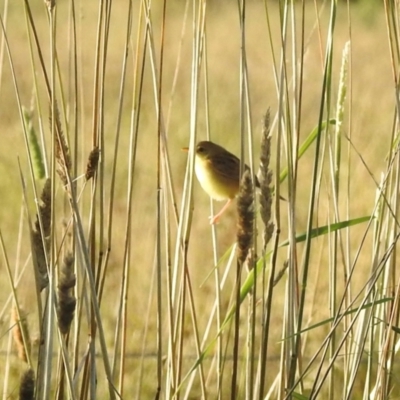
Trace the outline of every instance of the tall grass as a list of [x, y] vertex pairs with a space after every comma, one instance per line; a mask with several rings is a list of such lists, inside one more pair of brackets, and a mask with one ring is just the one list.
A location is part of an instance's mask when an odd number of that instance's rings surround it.
[[[3, 2], [1, 12], [0, 122], [3, 134], [0, 192], [4, 194], [0, 218], [1, 267], [6, 272], [1, 289], [3, 398], [38, 399], [134, 398], [141, 399], [339, 399], [386, 399], [398, 397], [399, 289], [397, 266], [399, 169], [398, 146], [398, 66], [399, 62], [398, 5], [387, 1], [371, 10], [365, 4], [251, 1], [225, 2], [188, 1], [64, 2]], [[220, 208], [199, 189], [194, 172], [196, 141], [206, 139], [216, 141], [242, 157], [253, 173], [244, 173], [236, 205], [225, 214], [218, 225], [209, 226], [207, 216]], [[188, 154], [179, 151], [188, 145]]]

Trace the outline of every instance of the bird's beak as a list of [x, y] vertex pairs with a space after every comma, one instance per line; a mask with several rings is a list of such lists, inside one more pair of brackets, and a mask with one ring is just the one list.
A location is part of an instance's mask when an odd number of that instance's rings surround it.
[[184, 147], [180, 149], [183, 151], [188, 152], [189, 150], [189, 148], [188, 147]]

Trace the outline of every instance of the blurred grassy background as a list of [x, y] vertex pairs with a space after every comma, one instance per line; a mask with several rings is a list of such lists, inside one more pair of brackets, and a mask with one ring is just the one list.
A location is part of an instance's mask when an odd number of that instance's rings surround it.
[[[344, 2], [339, 4], [336, 24], [332, 82], [335, 91], [338, 84], [342, 50], [351, 37], [351, 62], [349, 96], [352, 117], [344, 125], [344, 131], [363, 160], [351, 149], [351, 193], [350, 216], [356, 217], [370, 214], [375, 194], [376, 184], [367, 170], [366, 165], [377, 182], [385, 166], [391, 140], [394, 112], [394, 90], [383, 7], [380, 3], [357, 1], [348, 6]], [[144, 381], [143, 398], [148, 398], [154, 390], [156, 341], [155, 294], [152, 290], [155, 247], [156, 219], [157, 118], [148, 52], [139, 127], [133, 203], [131, 289], [129, 293], [128, 354], [128, 370], [133, 390], [138, 373], [138, 355], [141, 349], [149, 298], [151, 302], [145, 364], [148, 375]], [[207, 40], [207, 70], [209, 83], [210, 129], [212, 139], [238, 155], [240, 147], [240, 109], [239, 78], [240, 36], [238, 10], [235, 2], [222, 1], [208, 3], [206, 24]], [[185, 2], [171, 1], [167, 7], [163, 75], [162, 101], [176, 193], [179, 208], [187, 156], [179, 150], [188, 145], [189, 133], [192, 55], [192, 37], [191, 6], [185, 23]], [[23, 238], [19, 254], [18, 228], [20, 216], [23, 211], [22, 192], [18, 168], [19, 159], [26, 180], [28, 176], [26, 153], [9, 65], [4, 56], [0, 86], [0, 125], [1, 129], [0, 162], [0, 189], [2, 205], [0, 209], [0, 225], [12, 265], [29, 263], [30, 249]], [[272, 38], [268, 34], [265, 5], [260, 1], [249, 1], [247, 5], [246, 38], [255, 161], [258, 159], [262, 115], [269, 106], [274, 117], [278, 106], [270, 40], [274, 47], [276, 62], [280, 60], [280, 27], [277, 1], [267, 3], [272, 29]], [[115, 298], [120, 286], [126, 218], [129, 136], [129, 128], [132, 103], [133, 62], [135, 54], [129, 54], [121, 138], [118, 155], [113, 230], [110, 260], [102, 307], [107, 340], [112, 344], [117, 308]], [[318, 123], [329, 7], [327, 3], [306, 3], [306, 50], [304, 62], [303, 100], [301, 118], [301, 138], [305, 138]], [[127, 15], [127, 2], [118, 1], [112, 4], [105, 84], [104, 134], [107, 142], [102, 152], [105, 175], [104, 202], [109, 205], [110, 177], [117, 120], [117, 110]], [[79, 137], [82, 143], [78, 156], [83, 174], [91, 143], [95, 51], [98, 10], [97, 2], [77, 2], [80, 87]], [[214, 299], [214, 284], [211, 279], [200, 286], [213, 267], [211, 232], [207, 218], [210, 213], [208, 197], [195, 181], [194, 215], [189, 261], [199, 321], [199, 330], [203, 330]], [[22, 102], [27, 108], [31, 104], [34, 89], [32, 68], [29, 62], [29, 49], [22, 2], [11, 2], [8, 7], [7, 32]], [[310, 302], [310, 323], [328, 316], [328, 293], [327, 256], [323, 251], [326, 239], [319, 239], [315, 245], [320, 248], [313, 256], [310, 286], [318, 286], [314, 300]], [[57, 51], [65, 98], [69, 98], [71, 91], [70, 61], [68, 51], [71, 35], [68, 24], [69, 2], [57, 2]], [[299, 163], [299, 178], [297, 215], [299, 232], [305, 231], [313, 158], [312, 150]], [[235, 241], [236, 211], [232, 206], [217, 227], [220, 257]], [[271, 342], [270, 357], [278, 359], [280, 347], [276, 344], [281, 336], [281, 321], [285, 289], [283, 279], [276, 290], [283, 296], [274, 298], [274, 318], [277, 322]], [[42, 48], [47, 61], [49, 36], [47, 16], [44, 4], [31, 4]], [[34, 313], [28, 308], [36, 299], [32, 290], [33, 275], [29, 265], [18, 286], [19, 297], [28, 313]], [[206, 139], [206, 124], [203, 76], [198, 105], [198, 139]], [[159, 48], [162, 2], [153, 2], [152, 8], [155, 48]], [[316, 224], [327, 225], [328, 202], [322, 198]], [[361, 260], [353, 282], [356, 290], [365, 283]], [[4, 305], [9, 296], [8, 282], [0, 283], [0, 303]], [[44, 107], [43, 116], [48, 115], [42, 77], [39, 69], [37, 75]], [[351, 241], [358, 244], [365, 227], [355, 228]], [[234, 277], [232, 273], [223, 303], [228, 305]], [[2, 334], [7, 331], [9, 322], [7, 313], [2, 312]], [[195, 350], [187, 346], [188, 366], [194, 362]], [[138, 20], [134, 17], [131, 46], [136, 40]], [[320, 338], [317, 331], [307, 340], [319, 342], [326, 332], [322, 329]], [[282, 220], [282, 240], [287, 232], [284, 214]], [[192, 334], [191, 325], [186, 323], [188, 345]], [[368, 266], [371, 254], [364, 252], [361, 256]], [[35, 201], [28, 183], [32, 210]], [[279, 256], [282, 264], [286, 256], [283, 250]], [[138, 4], [134, 4], [134, 16], [138, 15]], [[282, 195], [287, 196], [284, 183], [281, 189]], [[46, 134], [49, 139], [48, 124], [45, 119]], [[324, 194], [331, 188], [322, 188]], [[194, 393], [190, 398], [200, 398]]]

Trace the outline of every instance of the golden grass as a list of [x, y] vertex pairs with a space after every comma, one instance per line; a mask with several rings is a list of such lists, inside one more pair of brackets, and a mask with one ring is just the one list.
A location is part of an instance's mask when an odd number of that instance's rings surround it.
[[[139, 393], [138, 383], [141, 376], [141, 398], [150, 398], [155, 394], [157, 337], [155, 270], [157, 177], [157, 119], [151, 75], [150, 58], [147, 51], [132, 194], [131, 236], [126, 238], [129, 169], [130, 123], [134, 74], [134, 48], [137, 37], [138, 22], [134, 16], [115, 179], [112, 235], [109, 243], [106, 234], [91, 237], [91, 213], [105, 217], [104, 229], [108, 228], [112, 170], [127, 9], [125, 4], [115, 2], [111, 18], [105, 70], [104, 131], [104, 147], [100, 151], [102, 188], [83, 184], [86, 168], [94, 172], [93, 159], [88, 163], [88, 154], [94, 155], [93, 126], [98, 117], [93, 118], [94, 72], [98, 4], [83, 1], [78, 10], [79, 98], [78, 155], [70, 144], [71, 157], [78, 160], [77, 183], [82, 190], [80, 204], [85, 232], [103, 255], [110, 249], [108, 265], [101, 300], [101, 312], [110, 358], [114, 345], [120, 293], [123, 282], [125, 240], [130, 243], [126, 331], [125, 394]], [[376, 185], [386, 167], [386, 156], [390, 150], [395, 101], [383, 10], [377, 5], [371, 17], [361, 2], [351, 6], [351, 63], [349, 95], [351, 103], [351, 120], [348, 108], [344, 122], [342, 147], [348, 149], [347, 137], [351, 137], [351, 168], [347, 170], [347, 159], [343, 160], [341, 191], [345, 190], [348, 174], [350, 179], [349, 212], [351, 218], [369, 215], [374, 204]], [[19, 217], [24, 206], [18, 160], [27, 183], [28, 208], [35, 210], [34, 198], [20, 121], [9, 66], [5, 58], [3, 62], [0, 91], [2, 139], [0, 150], [0, 191], [3, 205], [0, 209], [0, 224], [9, 258], [17, 273], [24, 271], [17, 287], [19, 298], [30, 315], [29, 320], [38, 333], [36, 299], [26, 222], [20, 232]], [[239, 83], [240, 32], [237, 4], [223, 3], [208, 5], [206, 24], [209, 122], [206, 115], [204, 95], [205, 76], [201, 75], [198, 108], [198, 139], [205, 139], [208, 121], [212, 140], [220, 143], [236, 154], [240, 154], [240, 106]], [[168, 6], [165, 34], [162, 104], [178, 210], [181, 206], [187, 155], [179, 150], [189, 144], [192, 46], [192, 30], [190, 12], [182, 38], [184, 4], [177, 1]], [[263, 115], [270, 106], [272, 122], [278, 109], [278, 94], [275, 82], [264, 4], [250, 1], [247, 8], [246, 38], [255, 167], [258, 168]], [[195, 181], [193, 219], [187, 260], [193, 292], [198, 332], [204, 334], [216, 295], [214, 278], [205, 279], [214, 268], [213, 240], [207, 218], [210, 214], [208, 197]], [[318, 122], [322, 83], [325, 42], [319, 40], [314, 4], [307, 3], [303, 92], [300, 140], [304, 140]], [[305, 327], [329, 317], [328, 237], [323, 236], [313, 241], [305, 310]], [[7, 29], [22, 104], [27, 107], [31, 104], [34, 88], [26, 28], [22, 23], [22, 2], [9, 7]], [[58, 2], [57, 7], [57, 52], [66, 105], [68, 127], [62, 126], [69, 143], [73, 142], [72, 77], [70, 68], [68, 2]], [[268, 353], [271, 373], [267, 380], [267, 388], [278, 371], [287, 280], [283, 277], [274, 290]], [[313, 159], [313, 150], [299, 161], [296, 212], [297, 234], [306, 231]], [[339, 4], [335, 32], [335, 46], [332, 74], [333, 92], [337, 91], [342, 50], [349, 37], [346, 4]], [[221, 257], [236, 241], [236, 211], [234, 206], [226, 212], [217, 228], [217, 258]], [[332, 215], [330, 176], [327, 168], [322, 173], [319, 205], [314, 220], [316, 227], [328, 224]], [[182, 334], [184, 338], [183, 377], [196, 360], [196, 339], [188, 306]], [[71, 214], [61, 183], [57, 183], [54, 200], [59, 211], [55, 220], [58, 244], [64, 240], [64, 227], [71, 223]], [[44, 5], [31, 5], [46, 64], [50, 58], [48, 21]], [[32, 118], [39, 132], [39, 115], [43, 120], [47, 149], [51, 145], [47, 97], [40, 68], [36, 64], [42, 110]], [[352, 289], [355, 294], [362, 288], [371, 264], [371, 253], [365, 245], [352, 280]], [[304, 335], [301, 345], [308, 349], [303, 361], [311, 357], [329, 331], [327, 325]], [[231, 270], [219, 300], [223, 317], [228, 311], [235, 283], [235, 271]], [[277, 53], [280, 46], [278, 9], [276, 4], [269, 4], [273, 36], [271, 40]], [[154, 1], [152, 15], [156, 50], [160, 45], [162, 6]], [[351, 257], [355, 255], [366, 227], [360, 226], [351, 229]], [[282, 167], [286, 164], [283, 148], [276, 149], [276, 124], [272, 131], [272, 167], [280, 150]], [[288, 237], [286, 203], [281, 204], [281, 242]], [[321, 5], [321, 38], [326, 38], [329, 9]], [[10, 296], [9, 284], [4, 281], [0, 285], [0, 302], [5, 305]], [[210, 398], [214, 398], [217, 378], [210, 372], [208, 383]], [[167, 305], [165, 300], [164, 319], [164, 356], [167, 351]], [[189, 398], [201, 398], [200, 384], [197, 378]], [[278, 253], [277, 269], [282, 268], [288, 255], [284, 249]], [[79, 333], [82, 341], [95, 329], [88, 323]], [[346, 220], [346, 203], [339, 203], [341, 220]], [[101, 197], [96, 197], [95, 206], [91, 203], [93, 190], [102, 190]], [[285, 182], [280, 188], [283, 197], [288, 198], [288, 186]], [[163, 272], [163, 297], [167, 295], [166, 273]], [[177, 237], [177, 226], [170, 223], [171, 237]], [[223, 385], [230, 387], [230, 373], [224, 375]], [[343, 289], [343, 275], [338, 275], [338, 291]], [[205, 359], [204, 370], [211, 371], [211, 359]], [[4, 334], [0, 349], [6, 352], [7, 340]], [[224, 368], [228, 371], [233, 362], [228, 356]], [[106, 383], [102, 376], [100, 391], [106, 393]], [[297, 246], [300, 261], [304, 245]], [[81, 292], [77, 302], [88, 301]], [[221, 277], [227, 267], [224, 262], [220, 267]], [[135, 3], [133, 15], [138, 16], [139, 8]], [[168, 204], [171, 221], [174, 208]], [[162, 259], [164, 272], [169, 260]], [[213, 325], [210, 339], [218, 331]], [[165, 256], [167, 243], [160, 245]], [[3, 312], [3, 329], [8, 326]], [[144, 359], [140, 358], [144, 339]], [[294, 65], [288, 63], [289, 76]], [[325, 166], [330, 162], [326, 154]], [[258, 237], [259, 252], [262, 241]], [[98, 252], [92, 256], [98, 261]], [[306, 379], [305, 386], [313, 384]]]

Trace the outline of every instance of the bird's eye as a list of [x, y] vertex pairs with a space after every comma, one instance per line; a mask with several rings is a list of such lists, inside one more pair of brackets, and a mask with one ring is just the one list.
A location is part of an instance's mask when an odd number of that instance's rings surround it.
[[204, 151], [204, 147], [200, 146], [197, 148], [197, 152], [199, 153], [203, 153]]

